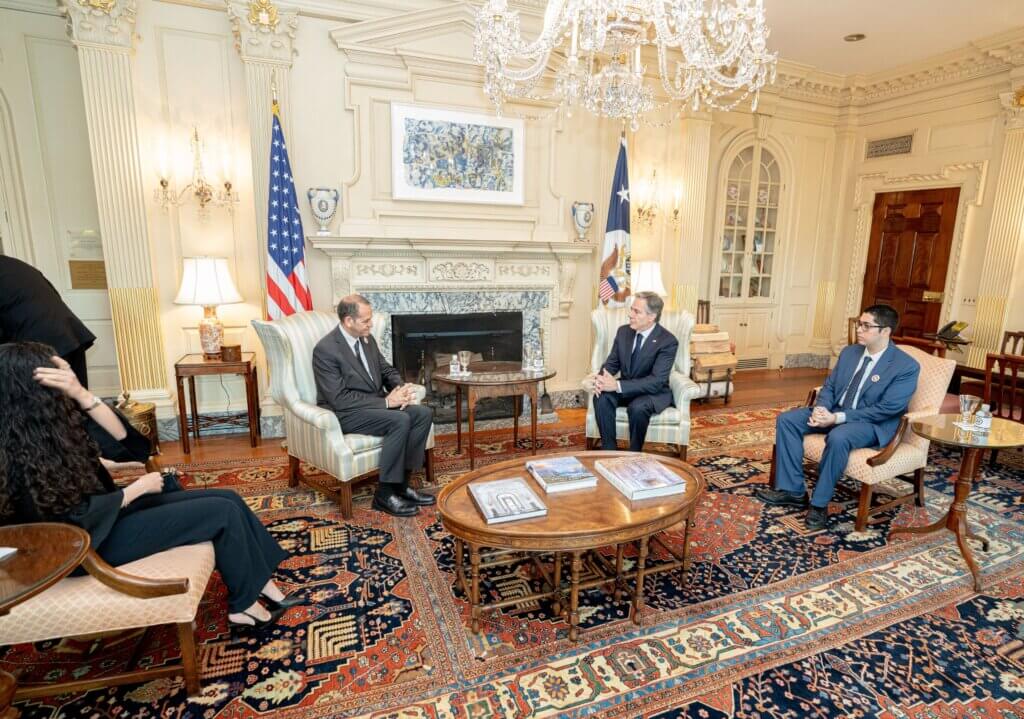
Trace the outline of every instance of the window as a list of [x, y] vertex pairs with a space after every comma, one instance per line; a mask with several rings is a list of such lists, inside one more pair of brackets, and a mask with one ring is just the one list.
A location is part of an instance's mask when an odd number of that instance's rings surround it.
[[730, 166], [726, 182], [720, 256], [718, 298], [771, 298], [772, 284], [777, 243], [776, 236], [781, 185], [780, 167], [771, 152], [759, 145], [753, 145], [740, 152]]

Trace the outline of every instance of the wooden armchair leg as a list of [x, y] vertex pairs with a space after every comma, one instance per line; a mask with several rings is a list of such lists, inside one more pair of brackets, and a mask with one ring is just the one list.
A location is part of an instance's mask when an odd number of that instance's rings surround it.
[[871, 485], [862, 483], [855, 523], [855, 531], [860, 532], [865, 531], [870, 511], [873, 494], [873, 486]]
[[914, 485], [916, 492], [916, 503], [918, 507], [925, 507], [924, 480], [924, 468], [918, 468], [914, 474]]
[[989, 468], [995, 468], [997, 464], [998, 450], [993, 450], [990, 452], [989, 463]]
[[200, 692], [200, 687], [193, 623], [189, 622], [177, 623], [178, 635], [187, 696], [197, 696]]
[[680, 444], [678, 447], [678, 458], [682, 461], [686, 461], [687, 455], [688, 445], [684, 444]]
[[773, 445], [770, 465], [769, 478], [769, 488], [775, 488], [776, 468], [776, 447], [777, 446]]
[[342, 517], [346, 519], [351, 519], [353, 514], [352, 501], [352, 481], [344, 481], [340, 483], [339, 492], [339, 503]]
[[298, 486], [301, 477], [300, 464], [300, 460], [296, 457], [289, 455], [289, 473], [288, 486], [293, 488]]
[[597, 448], [597, 444], [598, 440], [590, 437], [586, 437], [585, 445], [587, 450], [593, 450]]
[[433, 448], [426, 450], [425, 457], [425, 481], [428, 486], [432, 486], [435, 484], [434, 475], [434, 461]]

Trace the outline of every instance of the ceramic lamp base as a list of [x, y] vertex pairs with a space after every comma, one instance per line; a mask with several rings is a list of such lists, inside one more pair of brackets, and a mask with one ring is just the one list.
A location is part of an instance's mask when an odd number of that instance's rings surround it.
[[198, 328], [201, 347], [205, 358], [210, 360], [221, 359], [222, 354], [221, 350], [223, 339], [223, 325], [216, 314], [216, 307], [207, 305], [204, 309], [204, 317], [199, 323]]

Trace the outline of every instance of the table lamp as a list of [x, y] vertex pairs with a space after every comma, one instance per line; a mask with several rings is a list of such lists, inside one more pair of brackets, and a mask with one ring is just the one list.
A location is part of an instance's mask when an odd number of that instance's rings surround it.
[[656, 261], [640, 261], [635, 263], [635, 266], [632, 271], [631, 283], [634, 294], [641, 291], [650, 291], [655, 293], [662, 297], [666, 296], [667, 292], [663, 283], [661, 273], [660, 262]]
[[226, 259], [217, 257], [188, 257], [183, 259], [183, 273], [179, 292], [174, 300], [174, 304], [197, 305], [204, 307], [204, 316], [198, 326], [200, 341], [205, 359], [220, 359], [223, 336], [223, 325], [216, 314], [216, 305], [238, 303], [244, 301], [233, 284]]

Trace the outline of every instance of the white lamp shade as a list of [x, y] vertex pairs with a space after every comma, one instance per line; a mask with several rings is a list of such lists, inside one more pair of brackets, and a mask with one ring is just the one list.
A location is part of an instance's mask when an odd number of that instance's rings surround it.
[[215, 257], [191, 257], [183, 259], [183, 274], [179, 291], [174, 301], [175, 304], [210, 306], [242, 302], [243, 300], [236, 288], [231, 277], [226, 259]]
[[649, 291], [657, 294], [662, 297], [666, 296], [667, 292], [663, 283], [661, 273], [660, 262], [654, 261], [638, 261], [632, 271], [631, 284], [634, 293], [644, 291]]

